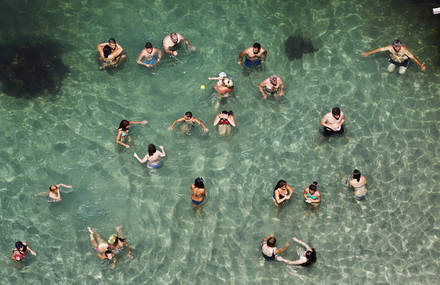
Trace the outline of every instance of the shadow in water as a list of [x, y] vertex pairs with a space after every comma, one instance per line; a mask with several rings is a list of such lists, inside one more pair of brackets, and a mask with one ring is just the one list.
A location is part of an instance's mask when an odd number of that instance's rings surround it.
[[285, 52], [288, 59], [291, 60], [301, 59], [303, 55], [303, 54], [316, 52], [319, 49], [315, 49], [311, 40], [303, 37], [299, 35], [295, 35], [293, 36], [289, 36], [287, 40], [285, 42]]

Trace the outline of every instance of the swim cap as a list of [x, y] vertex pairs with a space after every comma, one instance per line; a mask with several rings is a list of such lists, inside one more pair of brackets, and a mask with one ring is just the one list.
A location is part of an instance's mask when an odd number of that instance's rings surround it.
[[392, 46], [397, 47], [398, 46], [402, 46], [402, 44], [400, 40], [397, 39], [393, 41]]
[[113, 235], [112, 234], [108, 240], [109, 245], [110, 244], [114, 244], [117, 238], [117, 236], [118, 235], [114, 234]]
[[224, 72], [220, 72], [219, 75], [219, 77], [226, 78], [227, 76], [228, 75]]
[[231, 80], [227, 78], [226, 77], [223, 81], [223, 82], [225, 86], [230, 88], [233, 87], [234, 84], [233, 84], [232, 80]]

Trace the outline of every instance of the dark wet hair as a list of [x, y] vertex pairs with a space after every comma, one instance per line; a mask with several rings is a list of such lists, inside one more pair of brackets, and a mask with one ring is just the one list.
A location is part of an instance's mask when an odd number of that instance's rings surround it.
[[27, 250], [27, 246], [22, 243], [21, 241], [17, 241], [15, 244], [15, 246], [18, 250], [23, 249], [21, 250], [25, 251]]
[[107, 256], [109, 254], [113, 254], [112, 250], [110, 249], [108, 249], [103, 253]]
[[199, 177], [195, 179], [194, 185], [198, 188], [203, 188], [203, 189], [205, 188], [204, 183], [204, 181], [202, 177]]
[[105, 45], [103, 49], [103, 53], [105, 58], [109, 58], [108, 57], [111, 53], [112, 51], [110, 46], [109, 45]]
[[108, 41], [108, 43], [111, 43], [116, 44], [116, 40], [114, 38], [110, 38]]
[[400, 46], [402, 46], [402, 42], [398, 39], [397, 39], [393, 41], [392, 44], [393, 47]]
[[261, 47], [260, 43], [257, 42], [253, 44], [253, 48], [255, 48], [259, 50], [261, 49]]
[[145, 47], [146, 48], [153, 48], [152, 44], [150, 43], [152, 42], [146, 42]]
[[303, 264], [300, 265], [304, 266], [309, 266], [316, 262], [317, 258], [316, 256], [316, 252], [314, 248], [310, 249], [312, 250], [307, 250], [305, 253], [305, 257], [307, 258], [307, 262]]
[[[50, 185], [49, 188], [50, 191], [54, 191], [57, 190], [57, 186], [53, 185]], [[54, 190], [51, 189], [55, 188], [54, 189]]]
[[355, 169], [353, 172], [353, 178], [357, 180], [358, 182], [360, 181], [361, 173], [358, 169]]
[[148, 153], [150, 156], [154, 154], [156, 152], [156, 148], [154, 144], [149, 144], [148, 147]]
[[279, 180], [276, 185], [274, 189], [274, 191], [279, 188], [288, 184], [287, 183], [285, 180]]
[[228, 110], [228, 115], [233, 115], [233, 111], [231, 109], [229, 112]]
[[185, 115], [190, 117], [191, 119], [193, 115], [192, 116], [192, 112], [189, 111], [185, 113]]
[[336, 115], [340, 115], [341, 111], [339, 107], [333, 107], [332, 110], [332, 114]]
[[229, 112], [225, 110], [224, 110], [220, 113], [229, 115]]
[[275, 237], [271, 237], [267, 240], [266, 244], [271, 247], [274, 247], [276, 244], [276, 239]]
[[178, 37], [178, 36], [176, 32], [173, 32], [169, 34], [171, 35], [169, 36], [173, 37], [176, 36], [174, 37]]
[[118, 236], [116, 236], [115, 241], [114, 239], [113, 245], [117, 245], [118, 241], [125, 242], [125, 238], [121, 238]]
[[120, 122], [119, 129], [122, 129], [123, 131], [127, 131], [127, 126], [130, 124], [128, 120], [123, 120]]
[[309, 185], [309, 189], [312, 190], [316, 190], [317, 188], [317, 186], [318, 182], [314, 181], [315, 182], [311, 182], [313, 183]]

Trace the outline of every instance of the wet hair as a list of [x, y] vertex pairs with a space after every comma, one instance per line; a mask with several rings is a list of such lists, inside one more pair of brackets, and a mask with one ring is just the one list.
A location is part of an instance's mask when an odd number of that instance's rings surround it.
[[266, 244], [270, 247], [274, 247], [276, 244], [276, 239], [275, 237], [271, 237], [267, 240]]
[[233, 115], [233, 111], [231, 109], [229, 112], [228, 110], [228, 115]]
[[116, 40], [114, 38], [110, 38], [108, 41], [109, 44], [116, 44]]
[[153, 48], [152, 44], [150, 43], [152, 42], [146, 42], [145, 47], [146, 48]]
[[195, 187], [199, 188], [203, 188], [203, 189], [205, 188], [204, 183], [204, 181], [202, 177], [197, 177], [199, 178], [196, 178], [194, 183]]
[[108, 254], [113, 254], [112, 250], [111, 249], [107, 249], [104, 253], [106, 257]]
[[332, 114], [335, 115], [340, 115], [341, 111], [339, 107], [333, 107], [332, 110]]
[[318, 182], [314, 181], [315, 182], [311, 182], [313, 183], [309, 185], [309, 189], [312, 190], [316, 190], [317, 188], [317, 186]]
[[123, 120], [120, 122], [119, 129], [122, 129], [123, 131], [127, 131], [127, 128], [129, 124], [130, 124], [128, 120]]
[[25, 251], [27, 250], [27, 246], [22, 243], [21, 241], [17, 241], [15, 244], [15, 246], [18, 250], [22, 249], [20, 250]]
[[192, 118], [193, 114], [192, 116], [192, 112], [189, 111], [185, 113], [185, 115], [191, 118]]
[[357, 180], [358, 182], [360, 181], [361, 173], [358, 169], [355, 169], [353, 172], [353, 178]]
[[279, 188], [284, 186], [288, 184], [287, 183], [285, 180], [279, 180], [276, 185], [274, 189], [274, 191]]
[[253, 48], [255, 48], [259, 50], [261, 49], [261, 47], [260, 43], [257, 42], [253, 44]]
[[154, 154], [156, 152], [156, 148], [154, 144], [149, 144], [148, 147], [148, 153], [150, 156]]
[[402, 46], [402, 44], [400, 40], [398, 39], [397, 39], [393, 41], [392, 44], [393, 47]]
[[112, 51], [110, 46], [109, 45], [105, 45], [103, 49], [103, 53], [105, 58], [109, 58], [108, 57], [111, 53]]
[[58, 187], [54, 185], [50, 185], [49, 188], [50, 191], [55, 191], [57, 188]]
[[317, 258], [316, 256], [316, 252], [314, 248], [311, 248], [311, 250], [307, 250], [305, 253], [305, 257], [307, 258], [307, 262], [301, 265], [305, 266], [308, 266], [316, 262]]
[[221, 114], [225, 114], [229, 115], [229, 112], [225, 110], [224, 109], [221, 113]]
[[125, 239], [123, 238], [118, 237], [120, 236], [116, 236], [115, 241], [114, 239], [113, 245], [117, 245], [118, 243], [118, 241], [125, 242]]
[[177, 33], [175, 32], [173, 32], [169, 34], [171, 35], [169, 36], [174, 37], [178, 37]]

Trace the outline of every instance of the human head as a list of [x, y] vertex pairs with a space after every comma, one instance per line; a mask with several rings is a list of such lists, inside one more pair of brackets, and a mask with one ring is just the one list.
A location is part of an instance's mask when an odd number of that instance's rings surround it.
[[339, 118], [341, 111], [339, 107], [333, 107], [332, 109], [332, 113], [335, 118]]
[[107, 57], [111, 54], [112, 50], [110, 46], [109, 45], [105, 45], [103, 49], [103, 54], [105, 58], [109, 58]]
[[361, 176], [361, 172], [357, 169], [356, 168], [353, 172], [353, 179], [357, 179], [355, 180], [359, 181]]
[[154, 154], [156, 152], [156, 148], [154, 144], [149, 144], [148, 147], [148, 153], [150, 156]]
[[195, 179], [194, 185], [198, 188], [205, 188], [204, 183], [204, 181], [202, 177], [199, 177]]
[[307, 250], [305, 253], [305, 257], [306, 257], [309, 262], [310, 260], [310, 264], [315, 263], [317, 259], [316, 256], [316, 252], [314, 248], [311, 248], [311, 250]]
[[274, 189], [275, 190], [284, 186], [288, 184], [287, 183], [285, 180], [279, 180], [276, 185]]
[[227, 74], [224, 72], [220, 72], [219, 75], [220, 78], [227, 78]]
[[116, 48], [116, 40], [114, 38], [110, 38], [108, 41], [109, 46], [113, 49]]
[[274, 85], [278, 84], [277, 83], [277, 77], [278, 79], [277, 75], [274, 74], [270, 76], [270, 82]]
[[22, 251], [26, 251], [27, 247], [26, 249], [26, 245], [24, 245], [21, 241], [17, 241], [15, 244], [15, 246], [18, 250]]
[[172, 32], [171, 34], [170, 32], [170, 37], [173, 43], [176, 44], [178, 43], [178, 34], [176, 32]]
[[154, 47], [152, 45], [151, 42], [146, 42], [145, 47], [146, 49], [150, 49]]
[[234, 115], [232, 110], [230, 110], [229, 112], [228, 110], [228, 115], [233, 116]]
[[270, 247], [275, 247], [276, 243], [276, 239], [275, 237], [271, 237], [267, 240], [266, 244]]
[[224, 78], [223, 81], [223, 83], [226, 87], [231, 88], [234, 86], [233, 81], [227, 78]]
[[50, 185], [49, 190], [53, 192], [57, 190], [58, 189], [57, 186], [53, 185]]
[[398, 39], [397, 39], [393, 41], [392, 44], [393, 47], [401, 47], [402, 45], [401, 41]]
[[107, 259], [111, 260], [112, 259], [114, 255], [112, 251], [109, 249], [107, 249], [104, 253]]
[[227, 115], [230, 113], [228, 111], [224, 110], [220, 113], [223, 114]]
[[253, 50], [254, 54], [256, 54], [260, 51], [261, 47], [261, 45], [257, 42], [253, 44]]
[[129, 121], [127, 120], [122, 120], [120, 123], [119, 128], [123, 130], [123, 131], [127, 131], [127, 130], [130, 125]]
[[314, 181], [310, 186], [309, 184], [309, 189], [313, 191], [316, 191], [318, 182]]
[[184, 116], [185, 118], [184, 119], [188, 120], [192, 118], [193, 114], [192, 116], [192, 112], [189, 111], [185, 113]]

